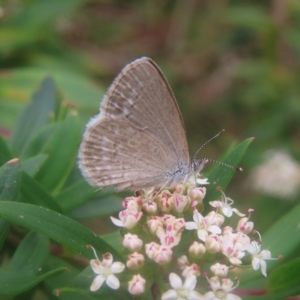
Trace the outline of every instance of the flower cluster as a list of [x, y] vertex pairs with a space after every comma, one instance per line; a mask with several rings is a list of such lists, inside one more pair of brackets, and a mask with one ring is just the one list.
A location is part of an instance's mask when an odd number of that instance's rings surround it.
[[[248, 217], [233, 207], [234, 201], [228, 197], [221, 191], [219, 200], [209, 202], [213, 210], [203, 215], [204, 207], [203, 200], [206, 194], [206, 188], [188, 185], [178, 184], [171, 190], [164, 190], [148, 194], [144, 192], [134, 197], [126, 198], [123, 202], [124, 209], [119, 214], [119, 219], [111, 217], [112, 222], [117, 226], [122, 227], [124, 252], [127, 258], [126, 266], [127, 275], [133, 279], [128, 282], [128, 291], [133, 295], [141, 295], [146, 291], [146, 287], [157, 287], [152, 293], [156, 293], [156, 297], [160, 295], [162, 300], [177, 299], [230, 299], [237, 300], [241, 298], [232, 292], [239, 284], [238, 278], [232, 279], [230, 272], [240, 266], [252, 266], [254, 270], [261, 268], [262, 275], [266, 276], [266, 260], [271, 259], [271, 251], [261, 249], [262, 240], [259, 232], [257, 241], [252, 237], [254, 225], [249, 219], [253, 209], [248, 210]], [[90, 289], [94, 291], [101, 287], [104, 280], [110, 288], [117, 289], [120, 284], [115, 274], [123, 271], [125, 267], [122, 263], [113, 263], [111, 254], [105, 254], [102, 262], [97, 258], [91, 261], [92, 270], [97, 274]], [[238, 219], [236, 227], [226, 225], [233, 216]], [[208, 282], [210, 288], [206, 291]]]

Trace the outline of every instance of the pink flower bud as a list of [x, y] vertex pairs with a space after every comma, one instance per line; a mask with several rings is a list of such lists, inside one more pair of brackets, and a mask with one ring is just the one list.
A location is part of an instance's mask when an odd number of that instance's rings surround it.
[[163, 227], [163, 221], [160, 217], [156, 216], [151, 216], [147, 222], [147, 225], [150, 233], [152, 234], [156, 234], [156, 233], [158, 229], [158, 228]]
[[152, 259], [158, 264], [160, 265], [164, 265], [169, 263], [171, 261], [173, 252], [170, 247], [166, 246], [159, 246], [159, 247], [155, 253], [154, 254]]
[[139, 295], [143, 293], [144, 293], [145, 289], [146, 280], [139, 274], [135, 275], [134, 275], [131, 281], [128, 282], [128, 290], [130, 294], [135, 295]]
[[218, 236], [214, 234], [212, 234], [207, 237], [205, 242], [205, 246], [208, 252], [212, 253], [216, 253], [220, 251], [221, 249], [221, 245]]
[[192, 245], [190, 246], [188, 252], [189, 250], [189, 256], [190, 254], [191, 258], [197, 259], [203, 257], [204, 253], [205, 255], [206, 250], [205, 246], [201, 243], [194, 241]]
[[206, 188], [204, 187], [190, 187], [188, 191], [188, 195], [192, 201], [196, 201], [201, 204], [206, 194]]
[[183, 194], [185, 189], [185, 186], [182, 184], [177, 184], [176, 186], [175, 184], [173, 191], [174, 189], [174, 193], [179, 194]]
[[226, 265], [218, 263], [215, 264], [210, 267], [210, 269], [214, 274], [216, 276], [222, 277], [226, 277], [228, 272], [229, 267]]
[[158, 202], [162, 212], [167, 212], [171, 211], [174, 205], [174, 199], [172, 194], [167, 190], [163, 190], [161, 194], [157, 197], [157, 202]]
[[142, 248], [143, 244], [143, 241], [140, 239], [139, 239], [137, 235], [128, 233], [126, 234], [125, 235], [123, 241], [123, 246], [129, 250], [131, 252], [138, 251]]
[[200, 276], [201, 272], [200, 271], [200, 267], [194, 263], [190, 265], [185, 267], [182, 273], [183, 278], [184, 277], [188, 277], [192, 275], [195, 276]]
[[189, 263], [187, 256], [183, 255], [177, 259], [177, 263], [180, 270], [184, 270], [183, 269], [190, 264]]
[[239, 231], [245, 234], [247, 234], [251, 232], [253, 230], [254, 224], [253, 222], [249, 222], [248, 219], [249, 221], [248, 217], [243, 217], [245, 218], [241, 218], [238, 223], [237, 227], [237, 231]]
[[129, 255], [127, 260], [126, 265], [129, 269], [136, 270], [144, 266], [144, 260], [145, 260], [143, 255], [137, 252], [135, 252]]
[[153, 215], [156, 214], [157, 210], [157, 206], [156, 202], [152, 201], [147, 201], [149, 202], [144, 203], [142, 207], [145, 212], [149, 215]]
[[141, 198], [142, 197], [128, 197], [123, 200], [122, 205], [124, 208], [128, 208], [133, 207], [139, 210], [140, 210], [141, 207], [143, 202]]
[[188, 208], [191, 202], [189, 198], [186, 196], [178, 194], [174, 194], [173, 198], [174, 200], [174, 204], [173, 211], [177, 213], [181, 213], [187, 208]]
[[160, 246], [160, 245], [154, 242], [152, 242], [145, 245], [145, 251], [147, 255], [150, 259], [153, 259], [154, 255], [158, 250]]

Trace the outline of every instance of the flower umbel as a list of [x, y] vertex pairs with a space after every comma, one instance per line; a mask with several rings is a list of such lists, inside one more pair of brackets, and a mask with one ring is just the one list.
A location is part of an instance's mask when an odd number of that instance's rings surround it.
[[[127, 255], [126, 268], [127, 273], [123, 278], [132, 278], [128, 283], [128, 291], [133, 295], [142, 295], [150, 292], [148, 287], [151, 286], [152, 297], [167, 300], [198, 300], [241, 300], [232, 291], [238, 286], [229, 278], [233, 271], [247, 263], [249, 256], [252, 256], [252, 265], [255, 270], [261, 268], [263, 275], [266, 276], [266, 260], [271, 258], [271, 253], [267, 250], [260, 251], [260, 243], [253, 240], [251, 236], [254, 225], [250, 220], [250, 215], [254, 210], [250, 208], [248, 217], [241, 213], [233, 206], [234, 202], [222, 192], [220, 201], [213, 201], [209, 202], [214, 209], [202, 216], [206, 191], [205, 187], [196, 187], [190, 184], [178, 184], [172, 189], [165, 189], [157, 193], [156, 191], [136, 193], [136, 197], [128, 197], [123, 203], [124, 210], [119, 213], [119, 220], [111, 217], [115, 225], [123, 227], [122, 232], [123, 253]], [[123, 271], [124, 267], [123, 263], [112, 263], [112, 254], [106, 254], [101, 262], [95, 254], [96, 258], [91, 261], [91, 266], [97, 275], [90, 290], [98, 290], [105, 280], [108, 286], [115, 289], [120, 286], [119, 280], [114, 274]], [[206, 285], [202, 284], [201, 274], [204, 270], [210, 270], [210, 279], [205, 275], [212, 290], [207, 292]], [[234, 222], [228, 218], [239, 218], [234, 227], [228, 226]], [[164, 288], [168, 277], [171, 289]], [[183, 232], [186, 230], [195, 230], [196, 235]], [[190, 239], [184, 241], [182, 237]]]

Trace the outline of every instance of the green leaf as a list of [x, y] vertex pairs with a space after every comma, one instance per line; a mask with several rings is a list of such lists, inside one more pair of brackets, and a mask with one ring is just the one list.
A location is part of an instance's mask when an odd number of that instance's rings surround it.
[[45, 161], [48, 157], [47, 155], [43, 154], [39, 154], [37, 155], [32, 157], [24, 161], [22, 161], [22, 167], [23, 169], [28, 175], [33, 176], [39, 170], [41, 166]]
[[105, 197], [95, 201], [91, 201], [82, 205], [76, 209], [71, 211], [70, 214], [71, 217], [78, 220], [82, 219], [86, 219], [97, 218], [111, 215], [122, 210], [122, 202], [119, 197], [118, 197], [114, 195], [109, 195]]
[[[209, 199], [214, 200], [218, 199], [220, 196], [220, 192], [215, 189], [220, 186], [224, 192], [231, 179], [236, 171], [234, 169], [223, 166], [217, 163], [206, 176], [209, 180], [210, 183], [207, 187], [207, 194], [209, 195]], [[254, 138], [248, 138], [224, 156], [224, 158], [220, 161], [226, 164], [233, 166], [239, 166], [242, 159], [247, 149], [250, 145], [253, 142]]]
[[289, 291], [290, 293], [286, 295], [288, 296], [298, 295], [300, 292], [300, 284], [299, 286], [300, 280], [300, 258], [297, 258], [280, 267], [272, 272], [270, 276], [269, 281], [267, 286], [270, 293], [276, 293], [284, 291]]
[[[73, 209], [71, 214], [75, 219], [82, 218], [96, 217], [110, 215], [118, 211], [122, 210], [121, 199], [115, 195], [113, 188], [109, 187], [101, 190], [96, 190], [96, 188], [91, 186], [84, 180], [81, 180], [70, 186], [61, 192], [56, 198], [57, 202], [63, 207], [64, 211], [69, 211]], [[94, 201], [89, 201], [93, 199], [96, 201]], [[78, 206], [78, 210], [76, 209]], [[90, 202], [86, 203], [88, 201]]]
[[32, 137], [27, 148], [26, 149], [23, 153], [22, 156], [26, 158], [29, 158], [36, 155], [40, 154], [42, 150], [45, 146], [55, 131], [59, 127], [60, 123], [51, 123], [45, 125], [36, 131]]
[[49, 239], [43, 235], [32, 232], [30, 232], [24, 238], [14, 254], [13, 258], [10, 262], [8, 270], [12, 272], [19, 272], [17, 271], [28, 273], [26, 274], [32, 273], [36, 273], [44, 264], [49, 254]]
[[[18, 197], [21, 184], [21, 165], [18, 159], [13, 159], [8, 162], [0, 168], [0, 200], [5, 200], [16, 201]], [[10, 223], [6, 220], [0, 218], [0, 249], [1, 249], [5, 241], [10, 227]]]
[[10, 221], [26, 228], [45, 235], [58, 242], [68, 247], [74, 251], [83, 255], [88, 258], [93, 258], [93, 254], [91, 250], [86, 247], [90, 243], [94, 248], [101, 253], [111, 252], [114, 257], [114, 260], [123, 260], [122, 256], [102, 239], [86, 228], [73, 220], [65, 216], [45, 208], [35, 206], [30, 204], [0, 201], [0, 216]]
[[[55, 268], [60, 268], [64, 267], [68, 269], [68, 272], [66, 272], [62, 273], [57, 276], [48, 278], [43, 282], [44, 287], [45, 287], [49, 294], [52, 294], [54, 289], [59, 289], [64, 286], [65, 286], [80, 273], [80, 270], [74, 266], [71, 262], [66, 261], [59, 257], [50, 255], [46, 263], [43, 267], [43, 271], [47, 272]], [[63, 300], [67, 298], [63, 297], [62, 297]], [[61, 298], [61, 294], [59, 298], [60, 300]]]
[[25, 272], [19, 271], [14, 272], [10, 271], [6, 271], [0, 270], [0, 296], [12, 296], [17, 295], [23, 292], [28, 290], [38, 284], [38, 283], [51, 276], [59, 274], [64, 271], [66, 271], [66, 268], [59, 268], [38, 276], [34, 274], [29, 274]]
[[46, 189], [34, 179], [30, 177], [27, 173], [23, 172], [22, 177], [21, 193], [22, 193], [24, 202], [30, 203], [42, 206], [53, 210], [61, 213], [63, 212], [61, 208], [52, 195], [50, 195]]
[[[271, 251], [273, 257], [277, 257], [282, 254], [284, 260], [296, 250], [299, 249], [300, 239], [294, 238], [299, 235], [299, 227], [300, 204], [298, 204], [290, 211], [284, 215], [262, 236], [262, 244], [261, 249], [267, 249]], [[246, 285], [249, 281], [250, 285], [257, 277], [261, 276], [261, 272], [249, 272], [240, 276], [241, 282], [243, 282], [243, 286], [248, 286]], [[271, 275], [270, 271], [275, 267], [282, 264], [282, 260], [275, 260], [271, 261], [267, 261], [267, 273]]]
[[9, 161], [4, 165], [0, 168], [0, 200], [12, 200], [12, 201], [16, 200], [19, 193], [20, 188], [21, 184], [21, 165], [19, 159], [16, 158]]
[[55, 109], [56, 99], [56, 92], [53, 80], [50, 78], [46, 78], [42, 83], [40, 88], [37, 92], [33, 94], [31, 104], [27, 106], [19, 118], [16, 126], [12, 134], [10, 141], [11, 148], [14, 153], [19, 155], [25, 151], [31, 139], [36, 131], [48, 122], [50, 115], [54, 113]]
[[11, 155], [10, 151], [7, 146], [6, 142], [2, 136], [0, 134], [0, 166], [7, 162], [8, 160], [12, 159], [12, 153]]
[[35, 177], [41, 184], [53, 193], [58, 193], [65, 183], [72, 169], [77, 158], [77, 152], [81, 137], [80, 132], [80, 124], [78, 116], [70, 116], [64, 120], [50, 138], [45, 146], [42, 150], [42, 153], [47, 154], [49, 157], [37, 173]]
[[80, 180], [60, 192], [56, 198], [57, 202], [62, 206], [65, 211], [69, 211], [81, 205], [91, 199], [95, 197], [101, 193], [101, 194], [106, 190], [97, 191], [95, 187], [90, 186], [85, 180]]

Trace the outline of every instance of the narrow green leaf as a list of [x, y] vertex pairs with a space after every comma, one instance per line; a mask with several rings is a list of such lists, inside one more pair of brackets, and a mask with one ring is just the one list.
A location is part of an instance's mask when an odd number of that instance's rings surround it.
[[22, 177], [21, 194], [22, 192], [23, 197], [23, 201], [29, 203], [39, 205], [61, 213], [63, 212], [60, 206], [53, 197], [53, 196], [49, 194], [47, 190], [39, 183], [34, 179], [30, 177], [27, 173], [23, 172]]
[[85, 180], [80, 180], [67, 188], [60, 192], [56, 198], [57, 202], [63, 207], [64, 211], [69, 211], [79, 206], [98, 195], [100, 191], [97, 191], [95, 187], [90, 186]]
[[41, 269], [45, 262], [49, 254], [49, 239], [43, 235], [33, 232], [29, 232], [22, 241], [14, 254], [13, 258], [10, 262], [8, 270], [12, 272], [19, 272], [17, 271], [28, 273], [32, 273], [36, 274], [37, 270]]
[[12, 159], [12, 155], [9, 150], [6, 142], [2, 136], [0, 134], [0, 166], [2, 165], [11, 159]]
[[[210, 184], [207, 187], [207, 193], [209, 196], [210, 200], [217, 200], [220, 196], [220, 192], [215, 189], [220, 186], [224, 192], [231, 179], [236, 171], [230, 168], [217, 164], [216, 164], [206, 176], [209, 180]], [[232, 150], [227, 154], [225, 156], [221, 161], [226, 164], [233, 166], [239, 166], [242, 159], [247, 149], [250, 145], [253, 142], [254, 138], [248, 138]]]
[[[9, 161], [0, 168], [0, 200], [6, 200], [15, 201], [18, 197], [21, 184], [21, 165], [18, 158], [17, 160], [16, 158]], [[0, 218], [0, 249], [1, 249], [7, 236], [10, 227], [10, 223], [7, 220]]]
[[281, 266], [277, 269], [272, 272], [269, 279], [268, 286], [268, 291], [271, 293], [276, 293], [289, 290], [294, 292], [288, 296], [297, 295], [300, 293], [300, 271], [299, 273], [300, 265], [300, 258], [296, 259], [291, 261], [286, 264]]
[[[299, 234], [299, 226], [300, 204], [298, 204], [290, 211], [284, 215], [266, 232], [262, 235], [262, 249], [267, 249], [271, 251], [273, 257], [277, 257], [280, 255], [282, 255], [284, 259], [288, 257], [297, 249], [299, 248], [300, 243], [300, 239], [296, 238]], [[243, 283], [251, 282], [261, 275], [259, 272], [250, 272], [243, 274], [240, 278]], [[275, 260], [271, 261], [267, 261], [267, 272], [271, 275], [270, 271], [279, 265], [283, 264], [282, 260]]]
[[43, 126], [34, 133], [26, 149], [22, 154], [22, 157], [27, 158], [40, 154], [45, 145], [51, 137], [60, 124], [58, 123], [51, 123]]
[[39, 170], [41, 166], [45, 161], [48, 157], [46, 154], [39, 154], [37, 155], [32, 157], [24, 161], [22, 161], [22, 168], [28, 175], [32, 176]]
[[[65, 286], [81, 272], [78, 268], [77, 268], [70, 262], [66, 261], [59, 257], [50, 255], [46, 263], [43, 267], [44, 272], [47, 272], [53, 269], [61, 268], [64, 267], [68, 269], [68, 272], [65, 272], [54, 277], [47, 278], [43, 283], [43, 285], [48, 293], [52, 294], [54, 290], [59, 289]], [[66, 300], [66, 297], [62, 297], [63, 300]], [[59, 299], [61, 298], [60, 296]]]
[[54, 275], [59, 274], [64, 271], [66, 271], [66, 268], [58, 268], [60, 269], [53, 270], [42, 275], [38, 276], [33, 274], [29, 274], [25, 272], [15, 271], [17, 272], [6, 271], [0, 270], [0, 296], [12, 296], [17, 295], [28, 290], [36, 285], [40, 282], [49, 277]]
[[19, 159], [16, 158], [9, 161], [4, 165], [0, 168], [0, 200], [16, 200], [19, 193], [20, 188], [21, 184], [21, 165]]
[[0, 201], [0, 216], [10, 221], [26, 228], [45, 235], [77, 252], [88, 258], [93, 258], [93, 254], [91, 250], [86, 247], [88, 244], [92, 244], [95, 249], [100, 253], [110, 252], [114, 256], [114, 260], [123, 260], [122, 256], [102, 239], [86, 228], [75, 221], [65, 216], [45, 208], [35, 206], [30, 204], [2, 201]]
[[62, 122], [58, 129], [53, 134], [41, 152], [50, 156], [49, 157], [38, 172], [35, 177], [44, 186], [53, 193], [58, 193], [65, 183], [72, 169], [77, 158], [78, 147], [81, 139], [80, 132], [80, 124], [78, 116], [70, 116]]
[[122, 210], [122, 202], [120, 198], [114, 195], [109, 195], [105, 197], [95, 201], [91, 201], [82, 205], [74, 210], [71, 211], [70, 214], [71, 217], [78, 220], [83, 219], [99, 218], [100, 217], [109, 216]]
[[12, 134], [10, 141], [11, 148], [13, 152], [18, 155], [24, 152], [29, 144], [32, 137], [36, 131], [48, 122], [50, 115], [54, 113], [55, 109], [56, 99], [56, 91], [54, 83], [52, 79], [48, 77], [44, 79], [39, 90], [33, 94], [31, 104], [27, 106], [19, 118], [16, 126]]
[[[81, 210], [83, 204], [87, 204], [86, 211], [87, 215], [82, 218], [86, 218], [88, 214], [89, 206], [98, 205], [99, 210], [104, 209], [106, 210], [99, 213], [95, 212], [98, 210], [94, 207], [94, 212], [92, 212], [93, 217], [102, 216], [114, 213], [122, 208], [121, 203], [121, 199], [115, 195], [113, 188], [109, 187], [104, 189], [98, 190], [94, 187], [90, 186], [85, 180], [81, 180], [70, 186], [61, 192], [56, 198], [58, 203], [63, 207], [64, 211], [69, 211], [78, 207], [78, 210]], [[93, 199], [97, 201], [85, 203]], [[76, 214], [75, 209], [71, 212]], [[103, 203], [98, 204], [98, 201]], [[80, 218], [80, 212], [78, 217]]]

